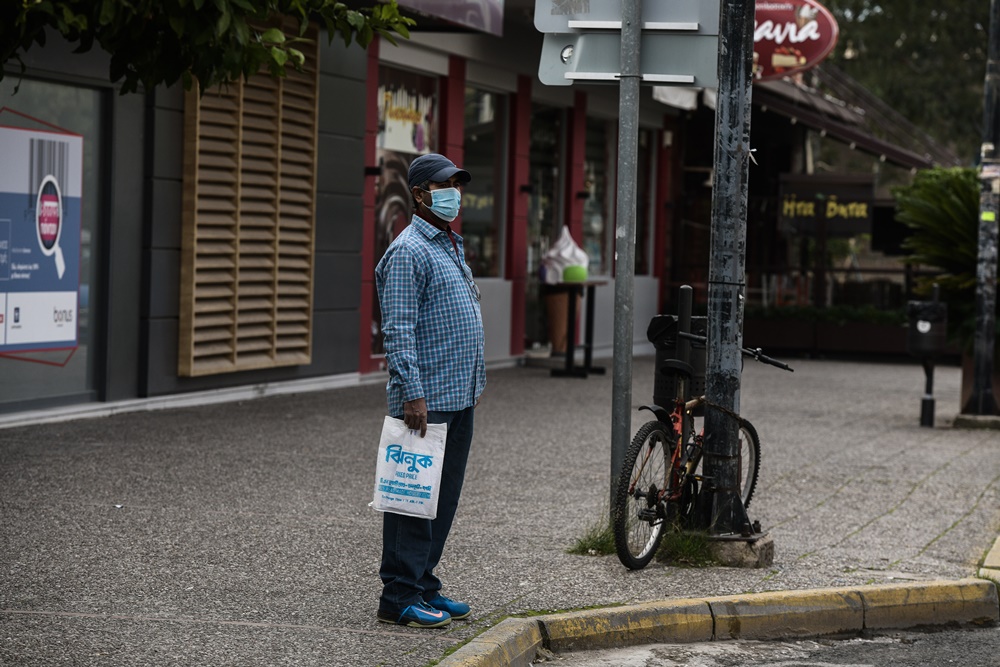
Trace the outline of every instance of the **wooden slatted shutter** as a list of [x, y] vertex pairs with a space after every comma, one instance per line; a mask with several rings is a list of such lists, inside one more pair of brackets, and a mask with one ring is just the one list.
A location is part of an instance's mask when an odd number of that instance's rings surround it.
[[194, 91], [187, 94], [185, 110], [184, 187], [179, 349], [179, 375], [196, 376], [262, 368], [306, 364], [311, 362], [318, 78], [316, 30], [311, 28], [303, 72], [290, 69], [286, 78], [277, 80], [263, 73], [201, 97]]

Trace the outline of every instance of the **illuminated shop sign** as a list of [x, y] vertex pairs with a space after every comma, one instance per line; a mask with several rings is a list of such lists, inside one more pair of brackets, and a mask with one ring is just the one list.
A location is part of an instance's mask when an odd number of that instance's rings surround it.
[[778, 79], [812, 68], [826, 58], [832, 51], [837, 42], [839, 28], [832, 14], [824, 7], [813, 0], [794, 0], [782, 1], [762, 0], [756, 3], [754, 45], [754, 78], [760, 81]]
[[874, 195], [874, 179], [866, 176], [845, 176], [841, 177], [782, 175], [779, 196], [780, 205], [779, 216], [782, 229], [809, 234], [824, 230], [826, 234], [851, 236], [860, 233], [869, 233], [871, 229]]

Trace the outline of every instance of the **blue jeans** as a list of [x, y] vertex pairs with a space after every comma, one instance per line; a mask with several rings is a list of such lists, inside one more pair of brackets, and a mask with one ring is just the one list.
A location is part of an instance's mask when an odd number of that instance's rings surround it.
[[473, 433], [474, 419], [474, 407], [454, 412], [428, 412], [428, 423], [448, 423], [444, 463], [436, 518], [432, 520], [406, 516], [387, 512], [383, 513], [383, 545], [380, 576], [384, 586], [379, 605], [380, 612], [399, 613], [406, 607], [435, 597], [443, 585], [433, 572], [441, 557], [459, 502]]

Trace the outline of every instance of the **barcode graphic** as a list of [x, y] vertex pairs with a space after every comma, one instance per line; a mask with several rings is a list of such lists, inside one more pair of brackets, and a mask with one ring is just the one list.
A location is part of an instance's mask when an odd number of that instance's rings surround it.
[[65, 193], [66, 187], [69, 152], [69, 142], [64, 141], [30, 138], [30, 157], [29, 174], [30, 182], [29, 192], [32, 197], [36, 196], [45, 177], [50, 175], [56, 178], [60, 190]]

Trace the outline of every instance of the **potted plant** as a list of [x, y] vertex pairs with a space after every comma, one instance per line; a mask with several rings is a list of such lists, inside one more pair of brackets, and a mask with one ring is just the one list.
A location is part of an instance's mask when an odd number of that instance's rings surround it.
[[[934, 269], [935, 273], [918, 278], [915, 292], [930, 295], [934, 283], [940, 286], [941, 298], [948, 306], [949, 336], [959, 345], [963, 356], [963, 388], [961, 400], [963, 411], [972, 389], [972, 343], [975, 332], [979, 209], [980, 203], [978, 170], [970, 168], [935, 168], [918, 172], [910, 185], [898, 187], [893, 190], [897, 208], [896, 219], [910, 227], [911, 233], [902, 245], [909, 253], [903, 261]], [[994, 353], [994, 387], [1000, 386], [1000, 359]]]

